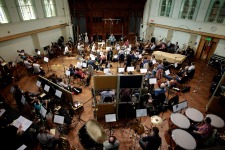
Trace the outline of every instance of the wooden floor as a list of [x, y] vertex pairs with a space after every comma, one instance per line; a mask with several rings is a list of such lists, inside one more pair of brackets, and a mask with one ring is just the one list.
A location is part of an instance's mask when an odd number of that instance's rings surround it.
[[[180, 101], [187, 100], [188, 102], [188, 107], [192, 107], [197, 109], [201, 111], [204, 115], [206, 114], [205, 109], [210, 97], [210, 93], [209, 91], [211, 82], [213, 77], [216, 73], [216, 70], [210, 66], [207, 65], [207, 62], [203, 61], [196, 61], [196, 72], [194, 78], [187, 84], [191, 86], [191, 91], [187, 93], [181, 93]], [[78, 123], [78, 119], [75, 117], [73, 118], [77, 125], [70, 132], [68, 135], [63, 135], [70, 141], [70, 146], [82, 150], [83, 148], [79, 141], [78, 133], [81, 127], [83, 127], [87, 121], [94, 118], [94, 109], [92, 106], [92, 96], [90, 88], [92, 87], [92, 85], [89, 87], [82, 86], [82, 93], [78, 95], [73, 96], [74, 101], [78, 101], [84, 103], [84, 111], [81, 116], [82, 121]], [[114, 134], [120, 142], [120, 150], [141, 149], [138, 142], [132, 134], [134, 131], [128, 127], [129, 128], [124, 128], [123, 124], [128, 123], [120, 120], [114, 125]], [[46, 72], [46, 77], [47, 76], [53, 73], [58, 74], [56, 75], [64, 77], [64, 70], [68, 68], [69, 64], [73, 64], [75, 65], [78, 60], [79, 56], [75, 55], [70, 57], [62, 56], [55, 58], [50, 59], [49, 64], [43, 63], [41, 65]], [[37, 80], [37, 76], [33, 75], [28, 75], [26, 71], [23, 66], [15, 73], [16, 78], [19, 77], [17, 82], [23, 91], [38, 92], [38, 88], [36, 85]], [[159, 115], [163, 120], [163, 125], [159, 126], [160, 132], [160, 136], [162, 139], [162, 143], [161, 150], [167, 150], [170, 144], [169, 140], [165, 134], [169, 127], [169, 118], [172, 112], [168, 109], [167, 111]], [[12, 107], [16, 107], [13, 97], [10, 93], [11, 84], [2, 91], [2, 92], [7, 101]], [[147, 127], [151, 128], [152, 126], [150, 119], [151, 116], [141, 117], [141, 123], [145, 128]], [[109, 125], [103, 121], [99, 121], [104, 128], [106, 133], [108, 133]], [[111, 69], [113, 74], [116, 74], [116, 68], [118, 67], [118, 63], [112, 63], [112, 67]], [[95, 72], [94, 75], [103, 74], [102, 72]], [[170, 92], [169, 97], [171, 97], [174, 95]], [[39, 145], [34, 149], [40, 149]], [[85, 139], [87, 142], [92, 139]], [[78, 86], [75, 81], [74, 86]], [[98, 129], [92, 129], [95, 130], [100, 130]]]

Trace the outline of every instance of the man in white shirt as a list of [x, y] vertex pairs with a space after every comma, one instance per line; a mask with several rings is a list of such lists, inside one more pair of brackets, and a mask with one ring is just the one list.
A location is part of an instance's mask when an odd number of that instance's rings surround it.
[[45, 72], [44, 71], [38, 63], [39, 62], [35, 61], [33, 63], [33, 69], [35, 74], [41, 74], [43, 77], [45, 74]]
[[70, 56], [71, 54], [71, 50], [70, 52], [69, 47], [67, 43], [64, 49], [64, 55], [66, 55]]

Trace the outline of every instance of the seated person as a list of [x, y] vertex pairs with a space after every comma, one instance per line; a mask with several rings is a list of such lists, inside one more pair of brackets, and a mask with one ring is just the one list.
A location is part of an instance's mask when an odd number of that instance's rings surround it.
[[33, 69], [31, 61], [29, 61], [26, 57], [24, 60], [24, 65], [25, 67], [29, 72], [33, 72]]
[[75, 66], [72, 64], [71, 63], [69, 67], [70, 75], [71, 76], [73, 76], [75, 73]]
[[103, 143], [103, 150], [118, 150], [119, 148], [120, 143], [119, 142], [116, 138], [115, 136], [110, 136], [109, 139], [104, 142]]
[[131, 101], [131, 98], [132, 90], [127, 88], [128, 89], [122, 89], [120, 93], [121, 100], [122, 102], [126, 102]]
[[75, 77], [80, 79], [84, 79], [85, 77], [85, 75], [83, 71], [81, 70], [83, 69], [75, 68], [74, 78]]
[[158, 149], [160, 146], [162, 142], [161, 137], [159, 135], [159, 129], [157, 127], [153, 127], [152, 130], [151, 134], [147, 136], [143, 137], [139, 140], [139, 143], [142, 149], [145, 150], [158, 150]]
[[64, 55], [72, 56], [71, 55], [72, 53], [69, 49], [69, 45], [67, 43], [64, 49]]
[[43, 76], [45, 75], [45, 72], [40, 65], [40, 63], [39, 65], [37, 61], [34, 61], [33, 64], [33, 69], [35, 74], [39, 74]]
[[199, 125], [195, 126], [192, 126], [188, 129], [190, 132], [194, 137], [197, 141], [203, 141], [209, 137], [211, 136], [213, 129], [213, 127], [211, 125], [211, 118], [207, 117], [203, 120], [205, 121]]
[[68, 88], [70, 86], [64, 83], [62, 78], [59, 78], [57, 84], [64, 88]]
[[112, 102], [115, 96], [115, 91], [111, 90], [107, 89], [109, 90], [103, 91], [101, 93], [101, 102], [107, 102], [108, 100], [111, 101], [108, 99], [110, 96]]
[[165, 83], [161, 83], [160, 86], [160, 88], [154, 89], [154, 94], [156, 97], [161, 94], [165, 94], [166, 90], [166, 84]]
[[177, 83], [182, 84], [186, 83], [188, 80], [188, 76], [186, 72], [182, 75], [182, 77], [177, 76], [176, 79]]
[[77, 49], [81, 55], [84, 51], [84, 45], [80, 43], [78, 43]]
[[42, 148], [46, 148], [54, 150], [56, 146], [58, 143], [58, 137], [57, 137], [50, 132], [50, 131], [45, 129], [45, 127], [41, 127], [40, 131], [37, 136], [37, 139], [40, 143]]

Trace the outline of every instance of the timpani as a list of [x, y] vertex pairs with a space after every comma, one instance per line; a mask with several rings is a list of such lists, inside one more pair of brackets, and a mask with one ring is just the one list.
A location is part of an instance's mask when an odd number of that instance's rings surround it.
[[177, 145], [184, 149], [191, 150], [197, 149], [196, 148], [197, 144], [196, 141], [192, 135], [186, 131], [182, 129], [174, 129], [172, 132], [172, 138], [173, 140], [176, 144]]
[[172, 113], [170, 117], [170, 119], [174, 125], [175, 125], [180, 128], [184, 129], [188, 129], [190, 126], [190, 120], [184, 115], [180, 113]]
[[194, 108], [188, 108], [185, 110], [185, 114], [191, 121], [196, 122], [202, 122], [204, 119], [204, 117], [202, 113], [198, 110]]
[[206, 117], [209, 117], [211, 120], [211, 125], [216, 128], [223, 128], [224, 126], [224, 120], [218, 116], [213, 114], [207, 114]]

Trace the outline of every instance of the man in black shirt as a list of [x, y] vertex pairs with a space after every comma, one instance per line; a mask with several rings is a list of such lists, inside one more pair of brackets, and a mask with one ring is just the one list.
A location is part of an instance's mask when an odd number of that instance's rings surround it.
[[160, 130], [156, 127], [154, 127], [153, 126], [151, 135], [144, 137], [141, 139], [140, 139], [139, 143], [143, 150], [158, 150], [159, 146], [160, 147], [162, 140], [161, 142], [161, 137], [158, 135], [159, 131]]

